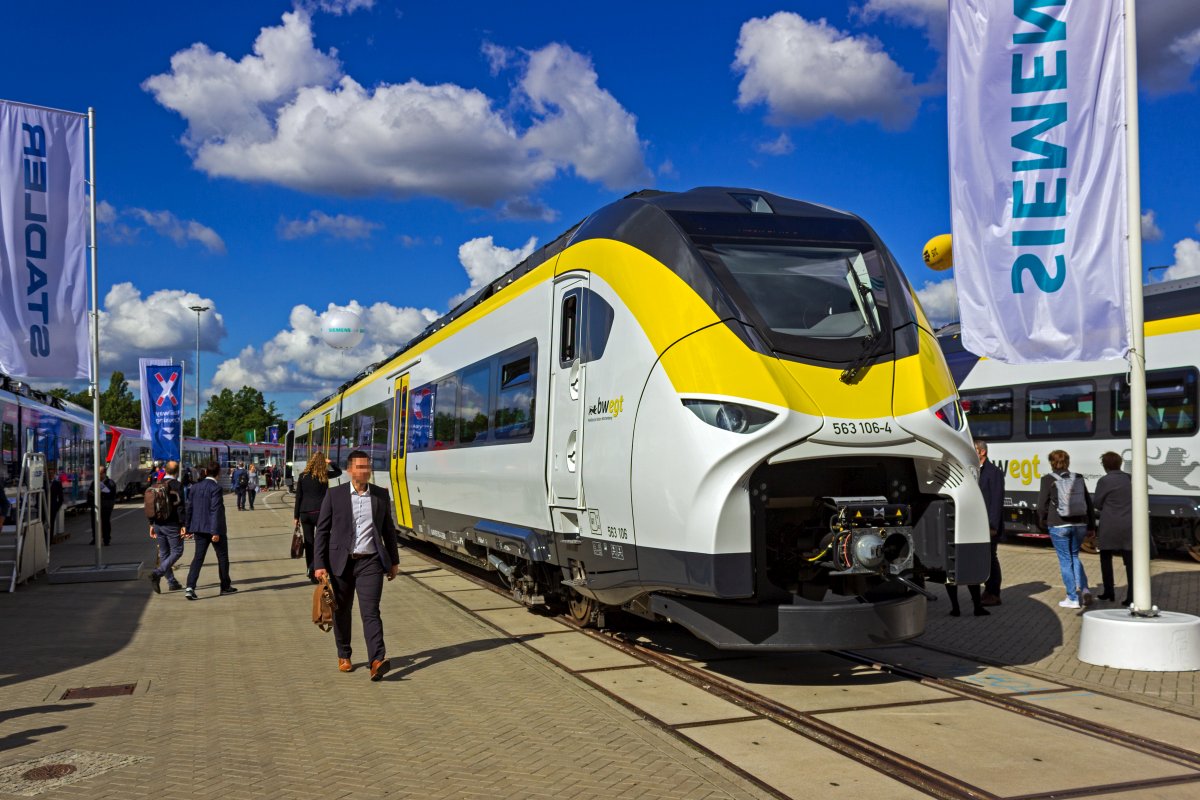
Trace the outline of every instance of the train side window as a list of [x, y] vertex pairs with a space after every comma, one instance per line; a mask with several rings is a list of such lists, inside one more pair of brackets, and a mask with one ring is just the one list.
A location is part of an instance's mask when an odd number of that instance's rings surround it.
[[[1197, 399], [1198, 371], [1193, 368], [1149, 371], [1146, 376], [1147, 394], [1147, 435], [1153, 437], [1193, 435], [1198, 430], [1198, 404]], [[1130, 390], [1126, 375], [1112, 378], [1111, 390], [1113, 395], [1111, 429], [1114, 434], [1130, 435]]]
[[961, 405], [967, 418], [972, 436], [987, 440], [1009, 439], [1013, 436], [1013, 390], [961, 391]]
[[456, 431], [457, 414], [458, 382], [457, 376], [450, 376], [437, 383], [434, 397], [433, 418], [433, 446], [440, 449], [453, 446], [457, 442]]
[[494, 417], [494, 433], [496, 440], [508, 440], [526, 438], [532, 436], [534, 417], [534, 378], [536, 366], [536, 355], [526, 354], [502, 364], [499, 371], [498, 397]]
[[488, 441], [491, 375], [490, 362], [485, 362], [463, 372], [460, 385], [460, 400], [458, 407], [459, 442], [464, 443]]
[[560, 346], [559, 359], [562, 366], [568, 366], [577, 358], [579, 291], [568, 293], [562, 304], [562, 315], [560, 327]]
[[1044, 438], [1085, 437], [1093, 435], [1095, 428], [1095, 386], [1090, 382], [1062, 384], [1046, 384], [1030, 386], [1027, 391], [1026, 408], [1026, 433], [1029, 438]]

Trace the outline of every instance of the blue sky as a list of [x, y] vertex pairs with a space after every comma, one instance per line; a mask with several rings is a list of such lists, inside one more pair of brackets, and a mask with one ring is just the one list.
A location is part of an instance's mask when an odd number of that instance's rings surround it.
[[[101, 219], [102, 373], [132, 369], [139, 354], [194, 358], [196, 301], [215, 308], [202, 319], [202, 391], [254, 384], [290, 415], [414, 334], [458, 297], [605, 204], [637, 188], [680, 190], [702, 185], [749, 186], [854, 211], [875, 227], [921, 292], [933, 318], [954, 318], [952, 285], [920, 263], [923, 242], [949, 228], [944, 52], [946, 0], [862, 0], [858, 2], [611, 2], [575, 11], [558, 3], [418, 3], [360, 0], [237, 3], [45, 2], [7, 7], [0, 98], [75, 110], [97, 109], [97, 166]], [[1146, 265], [1172, 265], [1171, 276], [1200, 274], [1200, 161], [1195, 144], [1200, 118], [1195, 68], [1200, 59], [1200, 4], [1190, 0], [1139, 0], [1142, 174]], [[335, 353], [318, 341], [319, 315], [332, 305], [362, 310], [368, 338], [348, 354]]]

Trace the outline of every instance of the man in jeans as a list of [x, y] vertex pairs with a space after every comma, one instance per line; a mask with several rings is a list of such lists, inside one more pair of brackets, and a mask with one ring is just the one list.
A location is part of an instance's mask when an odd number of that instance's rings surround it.
[[[1039, 520], [1043, 529], [1047, 529], [1057, 554], [1062, 578], [1067, 596], [1058, 606], [1075, 610], [1092, 603], [1092, 596], [1088, 587], [1086, 574], [1079, 555], [1081, 545], [1088, 532], [1096, 529], [1093, 504], [1081, 474], [1069, 472], [1070, 457], [1064, 450], [1053, 450], [1048, 456], [1052, 473], [1042, 476], [1037, 508]], [[1068, 487], [1069, 496], [1065, 495], [1062, 487]]]
[[166, 463], [164, 481], [168, 498], [169, 510], [166, 520], [156, 520], [151, 523], [149, 535], [157, 541], [160, 562], [158, 567], [150, 574], [149, 579], [156, 594], [161, 592], [161, 580], [165, 575], [170, 590], [175, 591], [183, 588], [176, 578], [172, 568], [182, 555], [184, 548], [181, 533], [182, 521], [185, 517], [185, 502], [182, 483], [178, 480], [179, 470], [179, 463], [173, 460]]

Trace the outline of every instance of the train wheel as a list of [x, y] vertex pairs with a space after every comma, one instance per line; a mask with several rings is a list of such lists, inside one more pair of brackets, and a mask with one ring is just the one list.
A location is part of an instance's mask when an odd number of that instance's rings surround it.
[[599, 604], [592, 598], [584, 597], [571, 589], [567, 602], [569, 616], [577, 623], [584, 626], [592, 626], [596, 624], [599, 614]]

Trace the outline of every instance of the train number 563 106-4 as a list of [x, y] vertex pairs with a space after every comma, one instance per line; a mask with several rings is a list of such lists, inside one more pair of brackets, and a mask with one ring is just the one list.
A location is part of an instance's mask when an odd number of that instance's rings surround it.
[[865, 420], [867, 421], [841, 422], [832, 422], [832, 432], [837, 435], [865, 435], [891, 433], [892, 429], [889, 421]]

